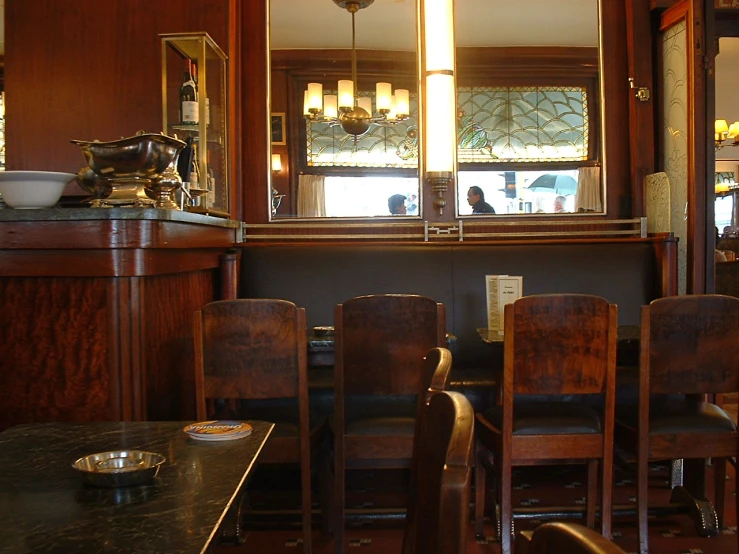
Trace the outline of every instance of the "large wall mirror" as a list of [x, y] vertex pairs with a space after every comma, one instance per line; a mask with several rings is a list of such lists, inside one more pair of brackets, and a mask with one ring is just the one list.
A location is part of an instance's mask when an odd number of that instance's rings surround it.
[[[269, 0], [271, 179], [272, 220], [291, 218], [418, 218], [420, 213], [418, 110], [416, 0]], [[356, 70], [352, 63], [353, 53], [356, 58]], [[345, 88], [349, 80], [354, 88]]]
[[599, 0], [529, 0], [524, 7], [518, 0], [456, 0], [457, 87], [458, 91], [458, 148], [457, 215], [475, 217], [494, 214], [605, 213], [605, 197], [599, 59]]

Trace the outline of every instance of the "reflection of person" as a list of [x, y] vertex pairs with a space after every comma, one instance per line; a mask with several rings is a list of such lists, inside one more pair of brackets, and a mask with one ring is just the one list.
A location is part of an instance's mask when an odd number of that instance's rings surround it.
[[488, 213], [495, 214], [493, 207], [484, 200], [484, 193], [479, 186], [473, 186], [468, 189], [467, 197], [469, 205], [472, 206], [472, 214], [481, 214]]
[[406, 197], [401, 194], [396, 194], [389, 197], [388, 202], [388, 207], [390, 214], [395, 215], [405, 215], [407, 211], [405, 203]]
[[558, 213], [565, 212], [566, 197], [560, 195], [555, 198], [554, 203], [554, 209], [555, 213]]

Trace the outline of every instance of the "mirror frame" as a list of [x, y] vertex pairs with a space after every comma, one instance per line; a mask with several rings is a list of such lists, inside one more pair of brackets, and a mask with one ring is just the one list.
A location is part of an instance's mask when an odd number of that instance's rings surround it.
[[[234, 21], [234, 26], [257, 31], [246, 33], [233, 32], [230, 36], [235, 43], [230, 51], [239, 52], [229, 60], [241, 68], [243, 96], [234, 101], [235, 119], [239, 122], [242, 131], [233, 146], [234, 158], [242, 160], [235, 172], [233, 182], [241, 184], [234, 192], [234, 197], [247, 224], [268, 223], [270, 155], [268, 140], [269, 118], [269, 97], [268, 0], [261, 2], [239, 3], [240, 18]], [[631, 184], [632, 175], [629, 133], [631, 96], [628, 86], [628, 67], [626, 22], [627, 10], [617, 3], [599, 0], [600, 30], [601, 111], [603, 155], [607, 162], [606, 213], [597, 217], [609, 219], [627, 218], [640, 213], [643, 202], [640, 196], [642, 189], [641, 183]], [[430, 223], [456, 221], [452, 210], [447, 210], [440, 216], [427, 206], [424, 200], [423, 217]], [[423, 181], [421, 195], [428, 196], [428, 184]], [[551, 229], [557, 229], [557, 218], [552, 218]], [[319, 233], [306, 227], [303, 234]], [[635, 176], [640, 174], [639, 167], [632, 169]], [[398, 224], [385, 222], [386, 228]], [[511, 229], [510, 222], [501, 232]], [[452, 189], [446, 194], [455, 194]]]

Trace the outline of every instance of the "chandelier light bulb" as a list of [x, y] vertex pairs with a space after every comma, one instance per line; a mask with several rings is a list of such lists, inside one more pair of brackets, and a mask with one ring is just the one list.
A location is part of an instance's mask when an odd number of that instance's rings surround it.
[[368, 115], [372, 115], [372, 102], [370, 97], [359, 97], [357, 103], [358, 106], [366, 111]]
[[391, 84], [386, 82], [378, 82], [376, 85], [376, 103], [378, 112], [382, 113], [385, 111], [390, 110], [391, 106], [391, 93], [392, 91]]
[[326, 95], [324, 98], [324, 116], [330, 119], [334, 119], [338, 118], [338, 99], [337, 95]]
[[409, 91], [406, 89], [397, 89], [394, 94], [395, 100], [394, 105], [395, 109], [395, 113], [399, 116], [408, 116], [410, 112], [409, 105]]
[[338, 80], [338, 104], [340, 109], [345, 109], [352, 110], [355, 104], [354, 95], [354, 83], [350, 80]]

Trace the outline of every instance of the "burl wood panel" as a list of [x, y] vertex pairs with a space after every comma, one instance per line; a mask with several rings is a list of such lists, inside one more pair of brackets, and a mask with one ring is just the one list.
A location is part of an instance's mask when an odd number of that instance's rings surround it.
[[142, 353], [146, 369], [146, 403], [148, 420], [184, 420], [195, 419], [195, 395], [193, 339], [193, 320], [195, 311], [216, 298], [216, 273], [213, 269], [183, 274], [160, 276], [147, 278], [143, 287], [143, 321], [142, 328], [145, 340]]
[[78, 147], [69, 143], [70, 139], [93, 140], [111, 140], [131, 135], [142, 128], [155, 133], [161, 131], [161, 43], [158, 34], [205, 31], [225, 50], [228, 44], [229, 0], [78, 0], [60, 2], [56, 0], [5, 0], [6, 40], [7, 169], [51, 170], [75, 172], [86, 164]]
[[33, 421], [114, 420], [118, 417], [119, 406], [116, 398], [112, 398], [108, 358], [109, 331], [106, 318], [107, 286], [103, 279], [6, 278], [0, 280], [0, 380], [0, 430], [15, 424]]

